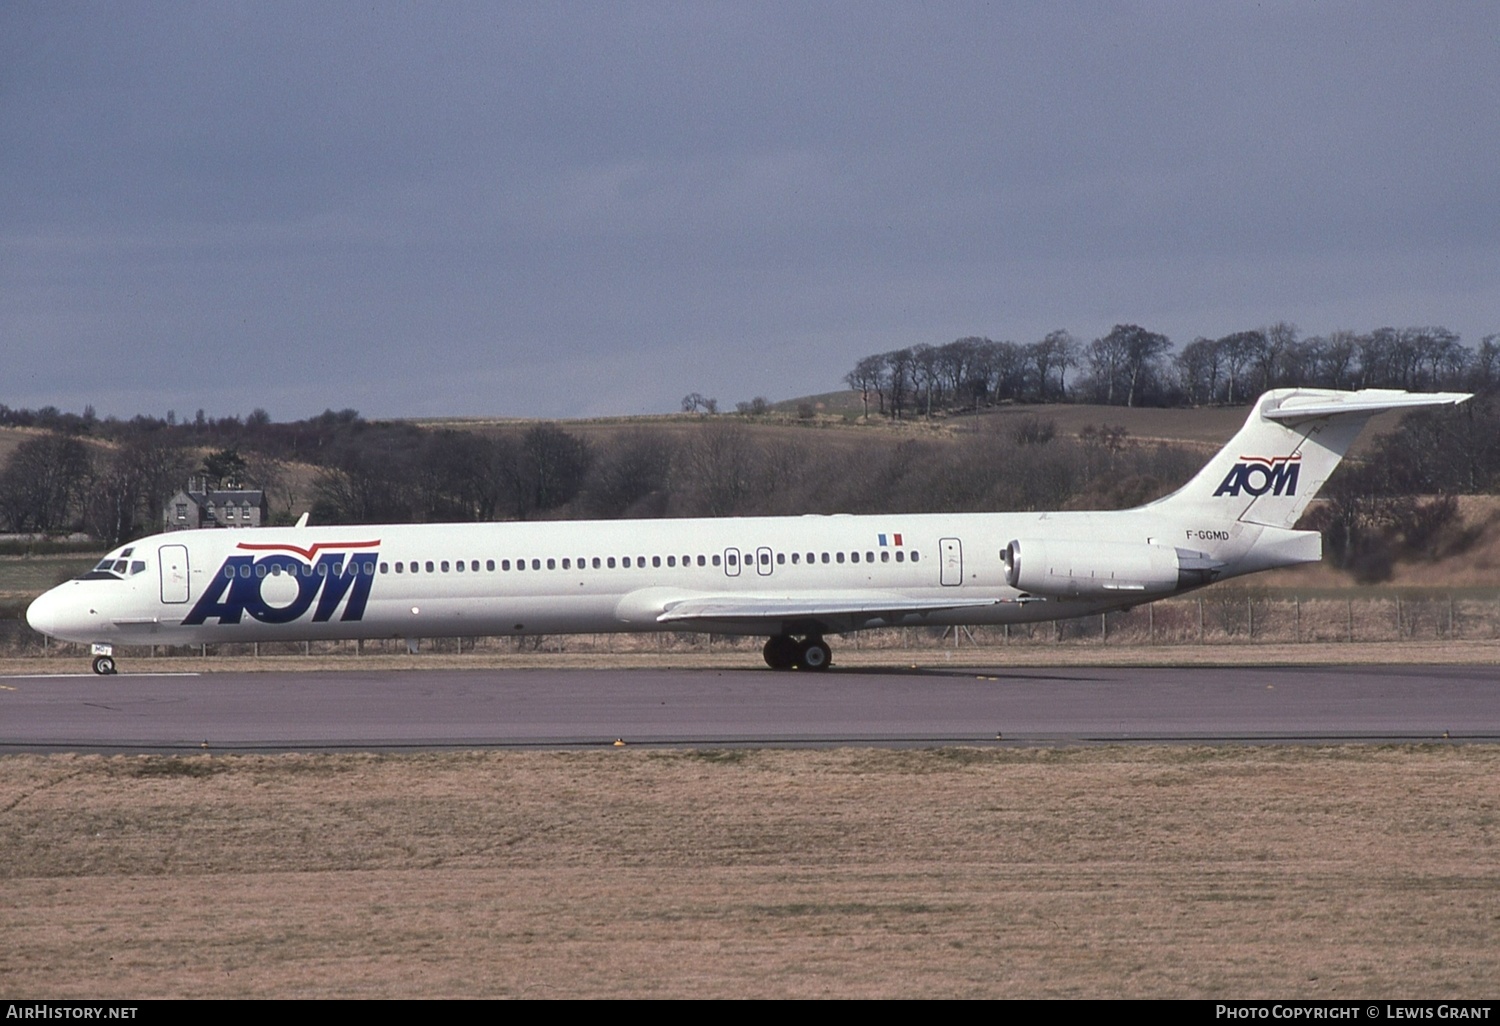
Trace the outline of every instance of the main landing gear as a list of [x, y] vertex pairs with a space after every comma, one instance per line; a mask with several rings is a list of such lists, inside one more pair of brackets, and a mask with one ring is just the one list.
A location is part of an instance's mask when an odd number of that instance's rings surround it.
[[768, 666], [776, 670], [802, 669], [812, 671], [826, 670], [832, 663], [831, 649], [820, 635], [808, 635], [800, 639], [787, 635], [779, 635], [769, 638], [763, 650], [763, 655]]

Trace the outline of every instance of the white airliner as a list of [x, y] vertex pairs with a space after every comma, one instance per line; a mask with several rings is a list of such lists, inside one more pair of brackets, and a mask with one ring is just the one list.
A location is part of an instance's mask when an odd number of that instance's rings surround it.
[[612, 632], [693, 631], [768, 636], [763, 657], [772, 668], [822, 670], [832, 663], [828, 634], [895, 625], [978, 625], [1045, 621], [1126, 608], [1246, 573], [1320, 560], [1321, 536], [1292, 527], [1370, 417], [1383, 411], [1461, 403], [1468, 394], [1279, 389], [1260, 396], [1235, 437], [1183, 489], [1136, 509], [1102, 512], [926, 514], [310, 527], [184, 531], [145, 538], [115, 550], [88, 573], [44, 593], [27, 609], [30, 626], [52, 637], [93, 645], [95, 673], [115, 673], [113, 645], [127, 645]]

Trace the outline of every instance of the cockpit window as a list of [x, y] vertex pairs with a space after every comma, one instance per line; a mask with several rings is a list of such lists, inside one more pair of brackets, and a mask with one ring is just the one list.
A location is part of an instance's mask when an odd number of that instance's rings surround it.
[[102, 560], [93, 568], [78, 578], [80, 580], [120, 580], [144, 572], [147, 564], [144, 560], [131, 560], [126, 558], [133, 552], [133, 548], [127, 548], [117, 556], [109, 556]]

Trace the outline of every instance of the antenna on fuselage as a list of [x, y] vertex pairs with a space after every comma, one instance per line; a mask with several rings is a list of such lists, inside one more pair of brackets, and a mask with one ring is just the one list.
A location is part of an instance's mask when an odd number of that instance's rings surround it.
[[297, 528], [303, 528], [307, 526], [309, 520], [310, 512], [304, 511], [294, 525]]

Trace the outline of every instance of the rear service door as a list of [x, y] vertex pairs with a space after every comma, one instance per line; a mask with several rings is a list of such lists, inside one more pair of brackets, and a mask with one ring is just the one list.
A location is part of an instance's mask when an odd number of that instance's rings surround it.
[[954, 538], [942, 538], [940, 544], [941, 584], [945, 586], [957, 586], [963, 583], [963, 565], [960, 539]]
[[189, 598], [189, 569], [187, 548], [182, 545], [162, 545], [159, 550], [161, 601], [168, 604], [185, 603]]

